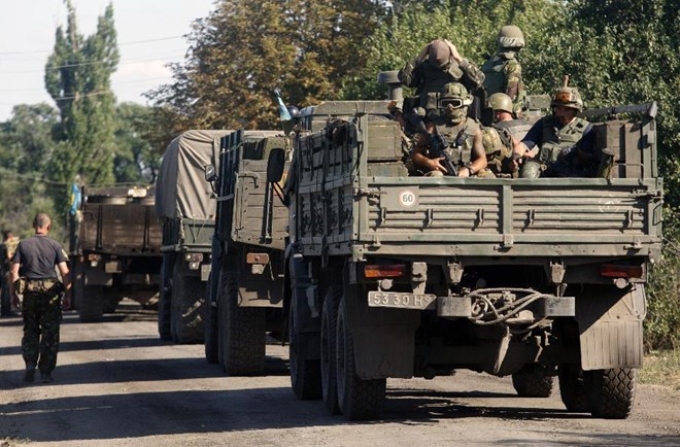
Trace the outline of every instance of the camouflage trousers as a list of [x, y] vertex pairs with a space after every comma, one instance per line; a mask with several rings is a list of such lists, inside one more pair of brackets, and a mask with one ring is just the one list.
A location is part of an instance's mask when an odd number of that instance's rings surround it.
[[22, 354], [26, 365], [37, 365], [40, 371], [44, 373], [51, 373], [56, 366], [59, 343], [61, 311], [60, 295], [48, 294], [36, 292], [25, 292], [22, 305], [22, 310], [24, 325], [24, 332], [22, 340]]

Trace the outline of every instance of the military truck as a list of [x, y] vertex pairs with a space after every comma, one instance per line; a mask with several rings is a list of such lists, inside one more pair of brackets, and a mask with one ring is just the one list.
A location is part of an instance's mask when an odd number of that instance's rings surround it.
[[[382, 415], [387, 378], [435, 378], [462, 368], [511, 378], [519, 396], [550, 396], [555, 375], [559, 379], [561, 398], [568, 410], [606, 418], [627, 418], [633, 404], [637, 374], [643, 360], [642, 324], [646, 310], [647, 265], [659, 257], [661, 237], [662, 181], [657, 175], [656, 104], [599, 110], [588, 117], [604, 119], [595, 125], [598, 152], [606, 149], [615, 155], [615, 164], [607, 178], [482, 179], [454, 177], [408, 177], [403, 166], [399, 126], [385, 114], [386, 102], [378, 101], [326, 102], [302, 111], [302, 132], [297, 141], [287, 185], [290, 218], [286, 276], [290, 339], [290, 372], [293, 391], [300, 399], [321, 399], [332, 414], [342, 413], [349, 420], [376, 419]], [[278, 181], [282, 167], [271, 168], [269, 181]]]
[[205, 334], [205, 358], [211, 363], [219, 363], [228, 375], [255, 375], [264, 372], [266, 336], [280, 336], [283, 332], [282, 306], [283, 300], [283, 258], [288, 219], [287, 209], [279, 200], [275, 200], [274, 184], [266, 182], [267, 159], [274, 148], [290, 153], [290, 140], [278, 131], [246, 131], [240, 130], [221, 137], [219, 169], [211, 165], [206, 170], [206, 179], [214, 182], [217, 193], [217, 209], [215, 220], [215, 236], [212, 253], [212, 267], [206, 311]]
[[100, 322], [104, 313], [112, 313], [123, 298], [127, 297], [144, 304], [157, 292], [161, 261], [161, 233], [154, 216], [154, 188], [145, 186], [88, 187], [83, 185], [80, 189], [81, 202], [69, 222], [69, 246], [71, 265], [73, 273], [73, 300], [83, 322]]
[[155, 209], [162, 226], [162, 265], [159, 291], [158, 324], [160, 338], [178, 343], [203, 343], [203, 305], [211, 264], [212, 237], [214, 230], [216, 203], [211, 184], [205, 180], [204, 168], [208, 165], [216, 165], [220, 149], [220, 138], [230, 132], [229, 130], [189, 130], [174, 138], [167, 147], [164, 154], [156, 184], [156, 196]]

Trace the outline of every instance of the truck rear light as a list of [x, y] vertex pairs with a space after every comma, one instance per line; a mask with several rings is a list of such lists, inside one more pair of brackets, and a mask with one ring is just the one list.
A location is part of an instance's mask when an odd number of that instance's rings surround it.
[[202, 262], [203, 258], [203, 254], [201, 253], [188, 253], [186, 254], [185, 255], [185, 261], [189, 263], [198, 263]]
[[644, 268], [640, 265], [626, 265], [606, 264], [601, 265], [601, 274], [603, 277], [616, 278], [642, 278], [644, 274]]
[[391, 265], [366, 265], [364, 268], [364, 276], [367, 278], [393, 278], [405, 276], [406, 272], [406, 264], [393, 264]]

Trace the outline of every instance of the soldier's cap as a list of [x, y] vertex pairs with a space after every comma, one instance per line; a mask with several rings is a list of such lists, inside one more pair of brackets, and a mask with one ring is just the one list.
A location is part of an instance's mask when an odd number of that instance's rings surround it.
[[450, 63], [451, 55], [451, 51], [448, 45], [444, 41], [440, 40], [435, 40], [430, 42], [428, 50], [428, 58], [430, 63], [435, 66], [439, 68], [445, 68]]

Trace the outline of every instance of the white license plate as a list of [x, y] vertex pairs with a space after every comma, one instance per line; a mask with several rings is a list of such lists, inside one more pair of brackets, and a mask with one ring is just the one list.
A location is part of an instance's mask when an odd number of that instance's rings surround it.
[[209, 277], [211, 269], [211, 264], [202, 264], [201, 267], [201, 281], [207, 281]]
[[386, 307], [395, 308], [418, 309], [422, 310], [427, 309], [434, 308], [437, 297], [433, 294], [415, 294], [402, 292], [370, 291], [368, 295], [368, 303], [370, 307]]

